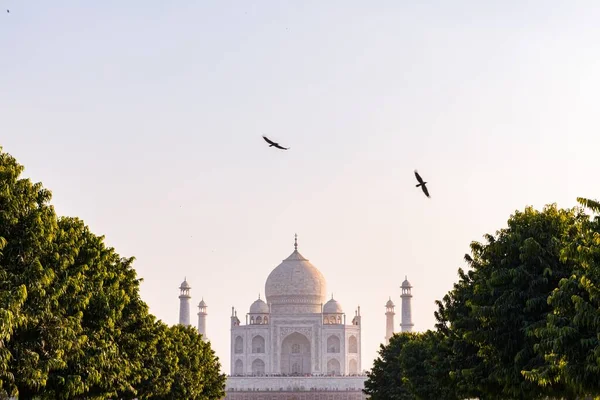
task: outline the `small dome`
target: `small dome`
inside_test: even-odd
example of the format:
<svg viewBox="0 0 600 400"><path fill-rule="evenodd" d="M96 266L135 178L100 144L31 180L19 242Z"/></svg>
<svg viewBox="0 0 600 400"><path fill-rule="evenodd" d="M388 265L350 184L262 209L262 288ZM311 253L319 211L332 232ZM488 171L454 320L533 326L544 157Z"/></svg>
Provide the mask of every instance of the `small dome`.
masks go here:
<svg viewBox="0 0 600 400"><path fill-rule="evenodd" d="M181 289L191 289L191 287L185 278L184 281L181 283L180 288Z"/></svg>
<svg viewBox="0 0 600 400"><path fill-rule="evenodd" d="M391 298L387 301L386 306L387 308L391 308L396 306L394 304L391 300Z"/></svg>
<svg viewBox="0 0 600 400"><path fill-rule="evenodd" d="M250 309L250 313L253 314L267 314L271 311L269 311L269 306L260 298L251 304Z"/></svg>
<svg viewBox="0 0 600 400"><path fill-rule="evenodd" d="M199 307L207 307L207 306L204 300L202 299L198 306Z"/></svg>
<svg viewBox="0 0 600 400"><path fill-rule="evenodd" d="M400 287L412 287L409 281L408 281L406 276L405 275L405 279L402 283L402 286Z"/></svg>
<svg viewBox="0 0 600 400"><path fill-rule="evenodd" d="M342 307L341 304L334 299L332 297L323 307L323 313L326 314L339 314L343 313Z"/></svg>

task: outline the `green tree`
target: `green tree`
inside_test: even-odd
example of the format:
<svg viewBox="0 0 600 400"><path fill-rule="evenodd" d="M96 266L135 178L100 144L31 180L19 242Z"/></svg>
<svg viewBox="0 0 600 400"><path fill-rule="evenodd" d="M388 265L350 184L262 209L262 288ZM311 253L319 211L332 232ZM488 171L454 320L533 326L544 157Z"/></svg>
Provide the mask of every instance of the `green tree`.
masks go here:
<svg viewBox="0 0 600 400"><path fill-rule="evenodd" d="M547 300L562 278L568 277L576 269L576 263L560 257L562 249L574 240L578 232L578 227L587 216L579 211L557 209L556 205L549 205L541 212L529 207L523 212L516 212L508 221L508 227L497 232L496 236L486 235L487 243L471 243L472 256L466 257L472 269L465 284L467 291L466 300L467 314L459 313L456 321L449 310L445 310L451 330L455 324L461 326L459 338L474 346L488 376L486 385L481 388L483 398L529 399L572 395L568 388L556 381L544 387L523 377L523 371L535 369L546 364L545 358L535 351L539 341L534 332L546 323L547 318L552 309Z"/></svg>
<svg viewBox="0 0 600 400"><path fill-rule="evenodd" d="M150 373L136 386L137 396L140 400L150 399L154 398L158 399L167 397L175 380L175 373L178 368L178 358L174 346L171 330L167 325L160 321L155 321L153 327L152 344L152 348L145 353L144 364Z"/></svg>
<svg viewBox="0 0 600 400"><path fill-rule="evenodd" d="M436 301L439 310L434 313L437 321L436 326L437 331L444 336L449 350L448 359L450 374L458 398L501 399L501 388L494 380L490 379L492 366L485 363L478 351L478 347L470 340L471 334L477 330L477 322L471 312L470 302L473 296L473 279L476 271L471 270L467 272L459 268L459 281L455 283L453 289L440 301ZM471 256L465 255L465 261L472 261Z"/></svg>
<svg viewBox="0 0 600 400"><path fill-rule="evenodd" d="M221 399L224 395L226 376L220 373L220 364L209 343L205 342L195 328L181 325L176 325L169 328L166 337L166 341L162 343L162 354L166 354L166 362L161 375L172 385L167 393L157 393L147 398L155 400L175 400L179 399L200 400L212 400ZM172 366L175 360L175 367Z"/></svg>
<svg viewBox="0 0 600 400"><path fill-rule="evenodd" d="M139 293L139 281L132 266L133 258L122 258L112 248L106 247L102 237L94 235L82 221L76 218L61 218L56 242L62 254L73 251L65 274L80 276L77 287L69 287L60 302L67 314L81 314L80 324L85 341L73 352L69 352L65 365L51 371L44 395L49 398L69 399L84 394L87 398L102 399L113 397L125 399L136 397L134 386L145 378L149 372L143 361L152 354L154 339L154 317L149 314L146 304L142 302Z"/></svg>
<svg viewBox="0 0 600 400"><path fill-rule="evenodd" d="M25 298L19 312L19 317L10 340L6 342L6 349L9 353L8 378L3 380L2 387L9 395L18 393L21 400L31 398L42 390L46 384L50 370L64 366L66 354L81 345L80 324L81 314L67 315L60 306L59 299L72 278L66 281L59 279L65 266L65 257L56 251L54 240L58 230L57 216L49 202L52 194L39 183L33 184L30 180L18 178L24 168L12 157L0 149L0 236L6 239L0 262L3 276L3 292L13 293L25 289Z"/></svg>
<svg viewBox="0 0 600 400"><path fill-rule="evenodd" d="M379 351L379 357L374 361L373 368L367 374L367 378L363 391L373 400L413 400L417 398L411 393L406 381L406 378L403 372L400 357L402 350L410 341L414 339L416 334L406 333L400 334L393 334L387 346L381 345Z"/></svg>
<svg viewBox="0 0 600 400"><path fill-rule="evenodd" d="M168 328L153 317L139 295L139 280L132 266L134 258L121 258L115 250L106 246L103 237L94 235L82 221L76 218L58 218L49 202L51 195L42 185L20 177L23 167L0 149L0 390L1 394L18 395L19 399L102 399L165 398L214 399L222 397L226 377L219 372L220 366L209 344L203 342L197 332L179 327Z"/></svg>
<svg viewBox="0 0 600 400"><path fill-rule="evenodd" d="M375 360L373 369L368 374L364 392L374 400L380 399L417 400L433 399L446 400L455 400L459 399L456 393L454 382L450 377L450 350L447 339L441 333L434 331L428 331L424 333L403 333L394 335L387 346L382 345L379 352L380 356Z"/></svg>
<svg viewBox="0 0 600 400"><path fill-rule="evenodd" d="M442 400L457 400L461 398L457 395L455 382L450 375L450 359L451 354L450 343L444 335L435 331L429 330L423 333L415 335L413 339L404 345L400 354L400 365L405 378L404 383L417 400L437 399Z"/></svg>
<svg viewBox="0 0 600 400"><path fill-rule="evenodd" d="M383 346L365 385L365 392L375 399L478 398L484 400L517 399L571 399L600 394L600 237L600 216L591 219L579 208L564 210L550 204L540 211L529 208L510 216L507 227L491 235L485 235L486 243L472 242L470 255L464 256L471 269L466 272L459 268L459 280L441 301L437 301L436 332L395 336L388 346ZM600 202L579 198L580 203L600 214Z"/></svg>
<svg viewBox="0 0 600 400"><path fill-rule="evenodd" d="M566 246L562 254L563 262L572 262L578 267L562 280L547 301L554 312L547 314L546 323L534 332L539 340L538 352L544 356L548 363L528 370L525 374L527 378L543 386L553 385L557 382L563 382L579 395L600 395L600 216L600 202L579 198L579 203L596 213L596 218L584 220L578 228L573 241Z"/></svg>

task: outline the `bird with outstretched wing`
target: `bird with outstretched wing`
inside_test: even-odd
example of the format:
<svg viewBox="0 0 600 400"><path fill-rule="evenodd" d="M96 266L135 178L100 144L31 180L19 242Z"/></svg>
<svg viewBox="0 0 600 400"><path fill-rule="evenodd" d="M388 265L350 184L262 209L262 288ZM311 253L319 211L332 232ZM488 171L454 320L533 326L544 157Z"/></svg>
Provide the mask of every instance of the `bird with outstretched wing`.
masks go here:
<svg viewBox="0 0 600 400"><path fill-rule="evenodd" d="M414 171L417 181L420 183L415 186L417 187L421 186L422 190L427 197L430 198L430 196L428 190L426 186L427 182L424 181L417 171L417 170Z"/></svg>
<svg viewBox="0 0 600 400"><path fill-rule="evenodd" d="M265 136L263 134L263 138L268 144L269 142L269 147L275 147L284 150L288 150L289 148L282 147L282 146L275 142L274 142Z"/></svg>

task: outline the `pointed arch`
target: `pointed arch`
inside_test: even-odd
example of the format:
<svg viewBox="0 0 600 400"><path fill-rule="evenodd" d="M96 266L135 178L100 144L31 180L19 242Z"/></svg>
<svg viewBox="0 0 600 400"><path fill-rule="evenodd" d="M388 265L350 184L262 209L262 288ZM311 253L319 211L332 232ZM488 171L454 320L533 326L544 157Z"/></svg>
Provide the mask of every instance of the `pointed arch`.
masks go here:
<svg viewBox="0 0 600 400"><path fill-rule="evenodd" d="M235 339L234 348L234 353L236 354L240 354L244 352L243 349L244 349L243 344L243 339L241 336L237 336Z"/></svg>
<svg viewBox="0 0 600 400"><path fill-rule="evenodd" d="M349 337L348 344L348 352L351 353L358 353L358 342L356 336L352 335Z"/></svg>
<svg viewBox="0 0 600 400"><path fill-rule="evenodd" d="M243 364L242 360L238 359L235 362L234 371L234 375L243 375L244 371L243 368Z"/></svg>
<svg viewBox="0 0 600 400"><path fill-rule="evenodd" d="M265 340L262 335L257 335L252 338L252 353L265 353Z"/></svg>
<svg viewBox="0 0 600 400"><path fill-rule="evenodd" d="M327 352L330 353L339 353L340 351L340 340L338 336L334 335L330 335L327 339Z"/></svg>
<svg viewBox="0 0 600 400"><path fill-rule="evenodd" d="M292 374L296 375L301 374L311 374L311 344L308 338L304 335L298 332L294 332L284 338L281 344L281 356L280 360L281 372L283 374Z"/></svg>

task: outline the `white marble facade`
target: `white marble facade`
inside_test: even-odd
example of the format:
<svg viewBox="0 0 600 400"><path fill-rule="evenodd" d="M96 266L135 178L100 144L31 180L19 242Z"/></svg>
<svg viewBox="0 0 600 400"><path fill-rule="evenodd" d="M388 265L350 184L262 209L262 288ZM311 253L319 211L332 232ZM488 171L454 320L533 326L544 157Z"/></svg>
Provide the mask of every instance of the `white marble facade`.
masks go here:
<svg viewBox="0 0 600 400"><path fill-rule="evenodd" d="M270 273L265 284L266 302L259 297L250 307L245 324L241 324L236 311L232 307L231 326L231 376L261 376L356 375L361 374L361 324L360 307L357 308L351 321L347 321L341 305L332 298L326 302L326 281L320 271L298 252L296 240L294 252Z"/></svg>

